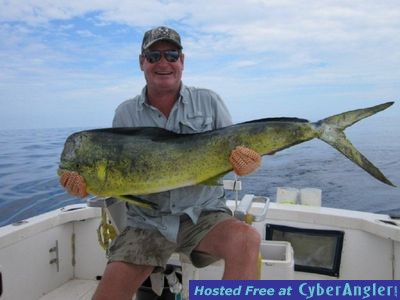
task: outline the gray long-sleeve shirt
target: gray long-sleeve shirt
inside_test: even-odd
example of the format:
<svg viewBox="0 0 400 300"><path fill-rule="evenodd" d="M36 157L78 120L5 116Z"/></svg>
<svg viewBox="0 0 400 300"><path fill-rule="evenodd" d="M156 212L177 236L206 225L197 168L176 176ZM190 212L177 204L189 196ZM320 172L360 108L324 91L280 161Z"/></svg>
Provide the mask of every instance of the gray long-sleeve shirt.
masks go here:
<svg viewBox="0 0 400 300"><path fill-rule="evenodd" d="M147 103L146 87L144 87L141 94L120 104L116 110L113 122L113 127L160 127L178 133L189 133L202 132L227 126L232 124L231 116L221 98L212 90L189 87L182 84L179 97L171 111L168 119L156 108ZM201 212L205 210L228 210L225 201L223 187L217 186L196 185L172 190L164 192L140 196L145 199L158 204L159 209L153 210L132 205L128 205L127 225L133 227L160 231L168 240L176 241L181 215L186 213L195 224Z"/></svg>

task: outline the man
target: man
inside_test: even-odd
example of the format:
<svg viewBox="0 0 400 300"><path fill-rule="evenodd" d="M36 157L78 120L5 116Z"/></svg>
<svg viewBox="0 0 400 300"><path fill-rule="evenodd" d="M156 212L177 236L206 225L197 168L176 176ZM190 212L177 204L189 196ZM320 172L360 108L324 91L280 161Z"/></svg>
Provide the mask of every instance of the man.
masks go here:
<svg viewBox="0 0 400 300"><path fill-rule="evenodd" d="M132 205L127 205L127 229L119 235L110 247L108 254L109 262L93 299L130 299L146 278L153 272L163 270L168 259L173 252L185 253L197 267L205 266L219 259L224 259L225 265L223 279L257 279L257 261L259 252L260 236L254 228L232 217L231 212L226 206L222 187L216 186L197 185L150 195L143 195L144 199L158 204L159 209L153 210ZM124 102L117 108L113 122L113 127L136 127L143 126L160 127L179 133L190 133L201 132L227 126L232 124L230 115L224 103L217 94L209 90L184 86L181 80L184 67L184 59L180 36L175 30L165 27L158 27L145 33L139 58L141 70L145 73L146 85L139 96ZM250 149L239 147L233 150L229 159L236 173L240 175L249 174L260 165L260 156ZM86 195L83 178L76 174L67 175L61 178L61 184L72 194L82 197Z"/></svg>

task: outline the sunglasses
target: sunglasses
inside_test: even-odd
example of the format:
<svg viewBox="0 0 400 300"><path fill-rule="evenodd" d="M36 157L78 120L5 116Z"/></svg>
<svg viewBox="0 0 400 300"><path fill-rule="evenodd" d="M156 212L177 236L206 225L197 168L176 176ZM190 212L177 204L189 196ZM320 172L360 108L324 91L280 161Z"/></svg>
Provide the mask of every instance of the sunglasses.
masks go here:
<svg viewBox="0 0 400 300"><path fill-rule="evenodd" d="M157 62L160 61L162 56L169 62L175 62L179 59L180 55L181 54L179 50L168 50L164 51L156 50L148 50L150 51L145 51L143 54L147 61L152 64Z"/></svg>

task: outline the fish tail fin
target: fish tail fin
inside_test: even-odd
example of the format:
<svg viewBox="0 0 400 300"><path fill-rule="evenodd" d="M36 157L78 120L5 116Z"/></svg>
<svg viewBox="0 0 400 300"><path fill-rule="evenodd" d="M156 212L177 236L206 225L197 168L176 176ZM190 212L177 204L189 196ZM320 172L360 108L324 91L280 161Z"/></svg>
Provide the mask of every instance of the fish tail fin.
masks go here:
<svg viewBox="0 0 400 300"><path fill-rule="evenodd" d="M382 104L367 108L354 110L335 115L319 121L318 123L322 123L329 124L343 131L343 130L361 120L368 117L373 115L380 111L384 110L394 104L394 102L387 102Z"/></svg>
<svg viewBox="0 0 400 300"><path fill-rule="evenodd" d="M389 102L368 108L355 110L332 116L314 123L320 133L319 138L336 149L375 178L382 182L392 186L395 186L390 180L386 178L384 174L360 152L354 147L344 134L343 130L348 127L361 120L387 108L395 102Z"/></svg>

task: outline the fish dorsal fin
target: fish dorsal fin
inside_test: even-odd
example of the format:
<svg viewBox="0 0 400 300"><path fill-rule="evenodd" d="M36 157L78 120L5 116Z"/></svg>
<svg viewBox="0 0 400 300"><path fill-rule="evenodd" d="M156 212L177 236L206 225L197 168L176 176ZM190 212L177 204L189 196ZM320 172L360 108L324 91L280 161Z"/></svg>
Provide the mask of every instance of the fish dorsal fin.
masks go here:
<svg viewBox="0 0 400 300"><path fill-rule="evenodd" d="M99 132L103 133L119 135L128 136L132 136L148 138L154 141L158 140L158 141L171 139L172 138L176 138L182 135L162 128L154 127L116 127L114 128L106 128L90 130L92 132Z"/></svg>
<svg viewBox="0 0 400 300"><path fill-rule="evenodd" d="M261 122L265 123L266 122L293 122L308 123L309 121L310 120L300 118L290 117L276 117L272 118L266 118L248 121L246 121L238 124L256 123Z"/></svg>
<svg viewBox="0 0 400 300"><path fill-rule="evenodd" d="M172 132L162 128L154 127L115 127L111 128L107 128L95 129L89 131L95 132L112 133L112 134L127 135L131 136L134 135L151 135L149 136L164 135L169 134L173 135L176 134Z"/></svg>

